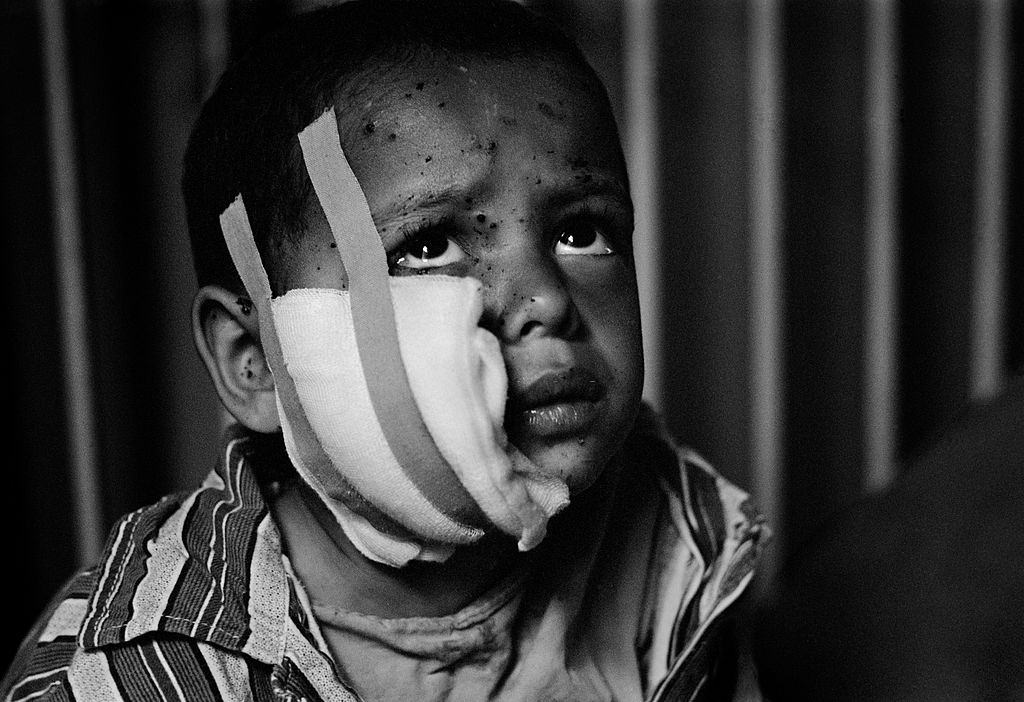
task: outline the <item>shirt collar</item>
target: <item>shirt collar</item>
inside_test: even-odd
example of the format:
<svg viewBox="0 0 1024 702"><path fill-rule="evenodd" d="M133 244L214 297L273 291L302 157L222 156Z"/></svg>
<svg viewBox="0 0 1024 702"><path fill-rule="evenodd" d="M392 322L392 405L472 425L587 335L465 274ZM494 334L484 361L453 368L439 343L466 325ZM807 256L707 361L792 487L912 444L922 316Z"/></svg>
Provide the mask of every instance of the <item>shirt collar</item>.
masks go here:
<svg viewBox="0 0 1024 702"><path fill-rule="evenodd" d="M272 456L280 437L255 436L236 426L228 430L221 458L200 489L188 494L165 497L155 504L126 515L112 528L99 569L97 586L88 604L88 613L79 634L79 644L86 649L121 643L154 632L174 633L239 652L266 663L278 663L284 656L289 608L289 582L282 560L281 539L260 489L266 478L257 472L268 453Z"/></svg>

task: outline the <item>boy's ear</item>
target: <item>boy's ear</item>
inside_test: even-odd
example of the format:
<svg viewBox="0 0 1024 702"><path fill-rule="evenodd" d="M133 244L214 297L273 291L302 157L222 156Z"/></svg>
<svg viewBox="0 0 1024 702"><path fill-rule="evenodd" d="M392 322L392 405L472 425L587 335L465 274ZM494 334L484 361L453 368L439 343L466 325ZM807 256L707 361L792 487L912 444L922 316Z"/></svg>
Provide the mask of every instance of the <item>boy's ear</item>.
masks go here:
<svg viewBox="0 0 1024 702"><path fill-rule="evenodd" d="M274 382L260 342L257 310L249 299L220 286L208 285L198 291L193 301L192 320L194 338L197 349L206 366L224 406L241 424L252 430L265 433L277 431L280 427L277 409Z"/></svg>

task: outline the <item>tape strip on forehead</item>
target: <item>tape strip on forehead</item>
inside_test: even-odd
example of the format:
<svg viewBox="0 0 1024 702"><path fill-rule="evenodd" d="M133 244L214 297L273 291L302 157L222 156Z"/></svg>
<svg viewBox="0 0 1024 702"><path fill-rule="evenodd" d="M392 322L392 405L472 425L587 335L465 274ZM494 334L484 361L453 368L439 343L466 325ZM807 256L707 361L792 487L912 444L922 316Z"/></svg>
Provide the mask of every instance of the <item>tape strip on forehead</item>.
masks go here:
<svg viewBox="0 0 1024 702"><path fill-rule="evenodd" d="M299 400L293 379L287 372L270 304L272 293L268 277L253 236L243 199L240 194L221 215L219 220L227 248L244 285L258 312L261 341L283 407L288 414L302 464L323 483L332 485L346 494L344 501L348 508L362 516L376 528L384 533L401 538L414 539L413 534L367 500L335 469L311 427Z"/></svg>
<svg viewBox="0 0 1024 702"><path fill-rule="evenodd" d="M372 404L392 453L410 480L433 505L456 520L472 526L483 526L489 523L438 449L423 420L411 389L400 352L386 254L363 192L343 152L334 111L330 108L298 135L307 171L332 232L347 275L355 337Z"/></svg>

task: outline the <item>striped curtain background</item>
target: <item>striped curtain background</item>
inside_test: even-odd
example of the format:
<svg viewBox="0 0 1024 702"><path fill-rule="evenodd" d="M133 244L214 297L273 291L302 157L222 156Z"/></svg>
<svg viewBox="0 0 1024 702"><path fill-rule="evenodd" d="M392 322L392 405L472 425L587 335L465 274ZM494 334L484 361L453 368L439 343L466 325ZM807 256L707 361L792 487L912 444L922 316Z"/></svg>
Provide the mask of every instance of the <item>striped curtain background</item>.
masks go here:
<svg viewBox="0 0 1024 702"><path fill-rule="evenodd" d="M901 465L970 400L994 395L1024 364L1024 262L1020 53L1024 4L1004 0L539 0L531 4L573 32L608 84L632 170L648 371L647 398L664 412L676 434L754 494L771 518L776 537L772 569L779 568L833 513L892 480ZM2 357L11 401L3 436L9 459L1 514L16 601L2 643L6 660L44 601L73 568L96 557L106 528L122 513L196 483L212 465L223 415L191 343L188 311L194 285L178 184L185 140L203 99L231 55L279 18L320 3L235 0L6 0L0 13L2 226L6 253L0 260L7 324Z"/></svg>

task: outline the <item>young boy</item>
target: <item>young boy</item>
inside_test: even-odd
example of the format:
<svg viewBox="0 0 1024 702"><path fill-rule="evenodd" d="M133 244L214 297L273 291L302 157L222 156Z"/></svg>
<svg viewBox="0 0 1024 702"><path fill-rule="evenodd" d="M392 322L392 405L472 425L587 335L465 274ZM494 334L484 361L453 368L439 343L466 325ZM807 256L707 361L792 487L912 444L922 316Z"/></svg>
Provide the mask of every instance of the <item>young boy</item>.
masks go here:
<svg viewBox="0 0 1024 702"><path fill-rule="evenodd" d="M226 74L198 120L186 158L184 187L199 283L194 310L195 339L222 400L235 419L216 469L197 492L171 497L126 516L113 528L102 563L74 578L31 633L2 686L6 700L657 700L728 699L736 677L728 613L751 579L765 531L746 498L692 454L671 444L641 401L642 368L628 179L605 89L574 45L550 25L506 0L358 0L299 18L257 45Z"/></svg>

